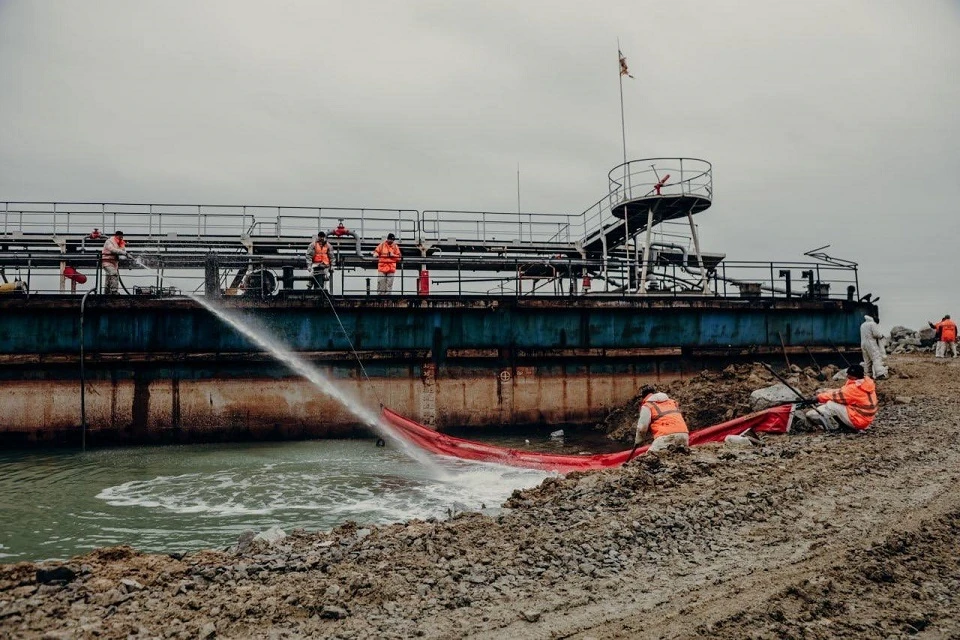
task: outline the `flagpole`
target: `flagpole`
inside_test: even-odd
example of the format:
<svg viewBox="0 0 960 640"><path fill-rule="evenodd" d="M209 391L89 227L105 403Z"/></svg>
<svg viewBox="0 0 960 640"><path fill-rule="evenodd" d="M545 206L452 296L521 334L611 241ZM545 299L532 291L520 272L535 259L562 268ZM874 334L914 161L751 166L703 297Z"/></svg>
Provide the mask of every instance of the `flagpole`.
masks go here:
<svg viewBox="0 0 960 640"><path fill-rule="evenodd" d="M625 133L625 122L623 92L623 71L621 67L621 61L623 57L618 36L618 71L620 98L621 122L624 176L623 179L623 201L627 200L627 192L628 172ZM629 290L630 254L630 242L628 212L626 206L624 208L624 232L625 234L624 243L627 259L627 267L628 273L627 280L624 284L624 291Z"/></svg>
<svg viewBox="0 0 960 640"><path fill-rule="evenodd" d="M624 111L623 88L623 81L622 83L623 74L620 70L619 65L619 61L622 56L622 52L620 46L620 42L618 37L618 70L620 99L621 123L623 154L623 161L625 166L627 161L625 134L625 120ZM626 165L625 168L625 179L626 177Z"/></svg>

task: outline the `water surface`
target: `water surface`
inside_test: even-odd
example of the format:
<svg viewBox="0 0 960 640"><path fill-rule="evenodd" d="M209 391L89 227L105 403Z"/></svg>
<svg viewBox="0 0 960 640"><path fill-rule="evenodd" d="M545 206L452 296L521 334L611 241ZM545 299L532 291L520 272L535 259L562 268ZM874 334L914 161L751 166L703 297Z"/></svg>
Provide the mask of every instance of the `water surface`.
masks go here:
<svg viewBox="0 0 960 640"><path fill-rule="evenodd" d="M449 512L499 507L514 489L536 486L548 474L538 471L452 461L423 465L391 447L375 447L372 440L328 440L315 441L124 448L92 451L0 452L0 562L66 558L104 545L128 544L145 551L168 552L222 547L234 543L243 530L261 531L273 526L327 530L349 519L364 524L399 522L411 518L446 517ZM543 437L526 446L523 437L500 439L500 444L571 453L578 451L577 443L562 444Z"/></svg>

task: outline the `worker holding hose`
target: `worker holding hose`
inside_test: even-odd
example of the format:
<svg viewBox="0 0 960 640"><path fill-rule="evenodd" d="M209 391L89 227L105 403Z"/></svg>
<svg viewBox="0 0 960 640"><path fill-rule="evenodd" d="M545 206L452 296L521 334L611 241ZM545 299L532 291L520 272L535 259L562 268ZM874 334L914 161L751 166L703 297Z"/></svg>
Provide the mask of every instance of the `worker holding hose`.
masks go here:
<svg viewBox="0 0 960 640"><path fill-rule="evenodd" d="M124 239L122 231L116 230L114 235L108 238L105 242L102 250L101 263L105 279L105 290L106 294L119 294L119 264L120 258L128 258L129 254L126 249L126 243Z"/></svg>

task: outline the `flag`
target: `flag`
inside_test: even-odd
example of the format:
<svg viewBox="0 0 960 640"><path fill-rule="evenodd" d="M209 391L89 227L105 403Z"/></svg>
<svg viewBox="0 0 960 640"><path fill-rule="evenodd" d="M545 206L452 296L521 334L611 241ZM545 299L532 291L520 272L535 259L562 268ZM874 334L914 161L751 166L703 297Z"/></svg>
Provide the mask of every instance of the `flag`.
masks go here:
<svg viewBox="0 0 960 640"><path fill-rule="evenodd" d="M632 79L633 77L629 72L626 59L622 53L622 52L618 50L619 59L620 75L622 76L626 76Z"/></svg>

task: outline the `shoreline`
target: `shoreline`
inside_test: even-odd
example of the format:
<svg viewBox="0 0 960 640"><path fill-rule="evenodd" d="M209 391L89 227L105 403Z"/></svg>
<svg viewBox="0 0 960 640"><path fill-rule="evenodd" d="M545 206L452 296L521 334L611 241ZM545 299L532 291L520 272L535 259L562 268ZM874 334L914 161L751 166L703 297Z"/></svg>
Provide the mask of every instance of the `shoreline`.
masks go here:
<svg viewBox="0 0 960 640"><path fill-rule="evenodd" d="M686 454L639 458L622 469L550 477L534 489L514 492L499 515L459 514L450 519L365 527L349 522L328 532L296 531L274 542L251 542L231 552L203 551L182 555L142 554L125 547L101 549L63 563L0 565L0 637L222 637L436 637L742 637L747 631L759 637L807 634L816 637L883 637L922 630L941 636L960 632L957 579L960 563L960 498L952 489L960 478L960 426L956 361L934 363L930 357L892 356L892 379L881 382L881 414L868 432L855 435L802 434L765 437L763 447L741 450L706 444ZM36 571L68 566L59 581Z"/></svg>

